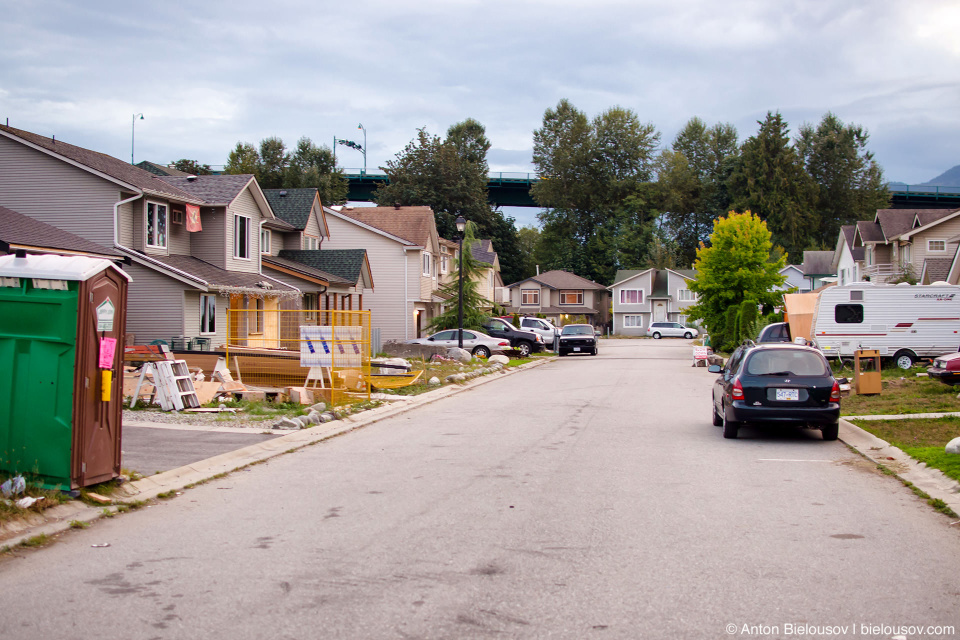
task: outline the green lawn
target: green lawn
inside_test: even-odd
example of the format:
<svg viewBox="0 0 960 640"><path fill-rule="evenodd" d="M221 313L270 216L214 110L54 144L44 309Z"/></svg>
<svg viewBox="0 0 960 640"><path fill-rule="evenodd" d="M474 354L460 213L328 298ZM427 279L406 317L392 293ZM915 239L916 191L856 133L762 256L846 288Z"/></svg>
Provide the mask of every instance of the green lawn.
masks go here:
<svg viewBox="0 0 960 640"><path fill-rule="evenodd" d="M915 419L864 421L852 421L857 426L890 443L903 451L915 459L940 470L953 479L960 481L960 455L944 453L944 446L954 438L960 436L960 418L954 417L937 419Z"/></svg>

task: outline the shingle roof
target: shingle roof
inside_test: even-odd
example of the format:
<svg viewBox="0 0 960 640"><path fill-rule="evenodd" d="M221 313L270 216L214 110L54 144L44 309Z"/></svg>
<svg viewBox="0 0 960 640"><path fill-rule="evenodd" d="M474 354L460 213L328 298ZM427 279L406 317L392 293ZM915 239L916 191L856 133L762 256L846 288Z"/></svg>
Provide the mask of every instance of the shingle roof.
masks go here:
<svg viewBox="0 0 960 640"><path fill-rule="evenodd" d="M832 264L835 251L803 251L803 263L800 268L805 276L820 275L833 275L833 269Z"/></svg>
<svg viewBox="0 0 960 640"><path fill-rule="evenodd" d="M651 269L646 269L618 270L616 273L613 285L611 285L611 288L617 284L623 281L631 278L642 273L649 271Z"/></svg>
<svg viewBox="0 0 960 640"><path fill-rule="evenodd" d="M283 220L289 223L295 228L299 230L305 229L311 212L312 207L318 193L317 188L299 188L295 189L267 189L263 190L268 202L276 215Z"/></svg>
<svg viewBox="0 0 960 640"><path fill-rule="evenodd" d="M953 260L952 258L927 258L924 260L923 271L925 274L925 281L929 283L941 281L947 281Z"/></svg>
<svg viewBox="0 0 960 640"><path fill-rule="evenodd" d="M915 221L919 217L921 226L931 223L954 212L954 210L946 209L879 209L876 215L885 240L889 241L898 236L911 230L914 226Z"/></svg>
<svg viewBox="0 0 960 640"><path fill-rule="evenodd" d="M133 252L154 260L178 270L192 275L206 282L213 287L234 287L260 290L265 293L271 290L284 291L294 291L295 288L267 278L261 274L225 270L192 256L180 255L157 256L144 254L140 252ZM267 281L272 286L268 288L259 287L259 283Z"/></svg>
<svg viewBox="0 0 960 640"><path fill-rule="evenodd" d="M0 131L9 135L40 147L101 173L150 193L164 196L193 203L198 199L188 193L166 183L157 176L149 172L111 156L11 127L0 125Z"/></svg>
<svg viewBox="0 0 960 640"><path fill-rule="evenodd" d="M355 285L357 281L351 281L336 275L331 274L298 261L292 260L278 256L271 256L265 255L261 258L263 263L282 267L335 284Z"/></svg>
<svg viewBox="0 0 960 640"><path fill-rule="evenodd" d="M366 249L346 249L338 250L324 249L322 250L283 250L279 251L279 257L306 265L342 279L352 284L360 282L365 261Z"/></svg>
<svg viewBox="0 0 960 640"><path fill-rule="evenodd" d="M858 221L856 225L859 234L863 243L874 242L884 242L885 240L883 232L879 223L874 221Z"/></svg>
<svg viewBox="0 0 960 640"><path fill-rule="evenodd" d="M184 177L165 176L158 178L162 181L203 200L205 204L226 205L234 200L255 176L248 174L230 175L222 174L220 175L207 175L188 178Z"/></svg>
<svg viewBox="0 0 960 640"><path fill-rule="evenodd" d="M604 286L572 273L564 270L552 270L513 284L508 287L512 287L523 282L532 280L553 289L606 289Z"/></svg>
<svg viewBox="0 0 960 640"><path fill-rule="evenodd" d="M0 205L0 241L10 245L95 254L99 256L113 256L120 257L122 254L81 237L12 210Z"/></svg>
<svg viewBox="0 0 960 640"><path fill-rule="evenodd" d="M857 225L842 225L840 231L846 245L855 261L863 261L865 252L863 247L855 247L853 246Z"/></svg>
<svg viewBox="0 0 960 640"><path fill-rule="evenodd" d="M471 245L470 249L473 258L483 263L493 265L497 257L496 253L493 249L492 241L489 239L482 239Z"/></svg>
<svg viewBox="0 0 960 640"><path fill-rule="evenodd" d="M371 226L418 246L431 247L431 231L436 228L434 214L431 208L426 206L409 206L407 207L360 207L352 208L344 207L339 213L364 224Z"/></svg>
<svg viewBox="0 0 960 640"><path fill-rule="evenodd" d="M149 172L159 176L188 176L193 174L179 170L175 168L147 161L142 161L136 164L136 166Z"/></svg>
<svg viewBox="0 0 960 640"><path fill-rule="evenodd" d="M653 289L648 298L671 298L668 289L668 277L666 271L662 270L658 270L655 275Z"/></svg>

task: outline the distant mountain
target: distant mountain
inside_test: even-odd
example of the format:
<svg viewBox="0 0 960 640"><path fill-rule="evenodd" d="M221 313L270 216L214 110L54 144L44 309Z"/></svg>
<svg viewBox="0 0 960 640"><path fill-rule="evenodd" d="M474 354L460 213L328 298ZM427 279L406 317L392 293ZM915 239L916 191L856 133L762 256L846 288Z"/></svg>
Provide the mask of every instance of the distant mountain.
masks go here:
<svg viewBox="0 0 960 640"><path fill-rule="evenodd" d="M938 176L927 182L923 183L924 186L939 186L960 187L960 165L957 165Z"/></svg>

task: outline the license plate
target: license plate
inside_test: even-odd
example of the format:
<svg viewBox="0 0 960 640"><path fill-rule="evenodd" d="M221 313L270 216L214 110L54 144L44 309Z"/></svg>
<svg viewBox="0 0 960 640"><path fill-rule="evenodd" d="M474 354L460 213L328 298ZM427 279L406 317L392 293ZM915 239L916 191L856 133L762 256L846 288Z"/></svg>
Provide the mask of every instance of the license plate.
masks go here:
<svg viewBox="0 0 960 640"><path fill-rule="evenodd" d="M579 347L574 347L573 351L578 352L582 349Z"/></svg>
<svg viewBox="0 0 960 640"><path fill-rule="evenodd" d="M781 401L795 401L799 400L799 390L795 389L776 389L776 400Z"/></svg>

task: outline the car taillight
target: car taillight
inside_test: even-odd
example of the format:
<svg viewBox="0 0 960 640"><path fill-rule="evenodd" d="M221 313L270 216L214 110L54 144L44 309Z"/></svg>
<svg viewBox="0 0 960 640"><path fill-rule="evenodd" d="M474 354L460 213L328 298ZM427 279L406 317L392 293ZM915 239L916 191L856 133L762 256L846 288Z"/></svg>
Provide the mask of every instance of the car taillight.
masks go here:
<svg viewBox="0 0 960 640"><path fill-rule="evenodd" d="M834 381L830 396L831 401L835 401L840 402L840 389L838 381Z"/></svg>
<svg viewBox="0 0 960 640"><path fill-rule="evenodd" d="M509 346L509 342L507 341L502 341L498 343L498 346Z"/></svg>
<svg viewBox="0 0 960 640"><path fill-rule="evenodd" d="M742 386L739 380L740 379L736 379L733 386L731 391L731 395L732 399L737 400L744 400L744 394Z"/></svg>

